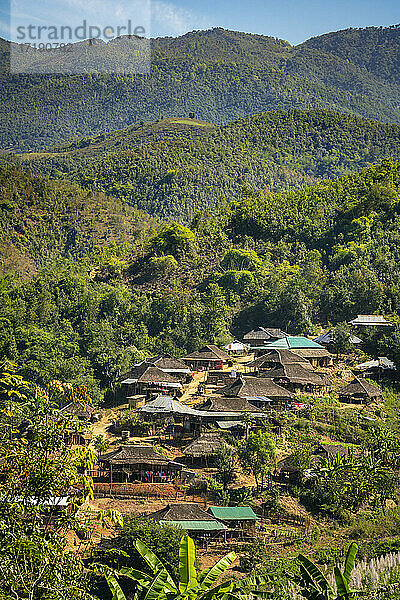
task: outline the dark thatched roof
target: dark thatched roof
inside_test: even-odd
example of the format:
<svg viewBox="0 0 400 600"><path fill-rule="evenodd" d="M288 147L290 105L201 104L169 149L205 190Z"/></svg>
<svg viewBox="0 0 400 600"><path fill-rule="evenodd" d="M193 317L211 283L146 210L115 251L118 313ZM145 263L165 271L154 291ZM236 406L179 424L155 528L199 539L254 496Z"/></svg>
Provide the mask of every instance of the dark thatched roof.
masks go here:
<svg viewBox="0 0 400 600"><path fill-rule="evenodd" d="M288 364L297 363L301 363L306 368L312 368L312 367L308 360L299 354L299 350L293 351L286 349L274 349L260 356L250 363L246 363L246 367L252 367L259 368L263 367L263 365L271 363L278 363L283 365Z"/></svg>
<svg viewBox="0 0 400 600"><path fill-rule="evenodd" d="M263 397L272 399L275 398L294 398L294 394L273 382L272 379L261 377L241 376L224 388L220 392L227 396L236 396L242 398L252 398Z"/></svg>
<svg viewBox="0 0 400 600"><path fill-rule="evenodd" d="M64 414L73 415L82 418L90 419L98 413L91 405L78 402L72 402L59 410L60 414Z"/></svg>
<svg viewBox="0 0 400 600"><path fill-rule="evenodd" d="M217 519L194 503L183 503L181 504L169 504L164 508L155 512L146 515L147 518L157 521L195 521L218 522Z"/></svg>
<svg viewBox="0 0 400 600"><path fill-rule="evenodd" d="M146 359L146 362L164 371L175 372L190 372L187 365L181 360L175 358L168 354L160 355Z"/></svg>
<svg viewBox="0 0 400 600"><path fill-rule="evenodd" d="M324 348L296 348L296 353L299 357L307 359L311 359L316 358L316 359L325 358L333 358L333 355L329 351Z"/></svg>
<svg viewBox="0 0 400 600"><path fill-rule="evenodd" d="M199 350L192 353L186 356L183 360L192 359L197 360L226 361L231 360L228 354L219 348L215 345L207 345Z"/></svg>
<svg viewBox="0 0 400 600"><path fill-rule="evenodd" d="M171 383L180 384L179 379L163 371L159 368L145 361L137 365L128 373L127 373L120 379L121 383L132 383L136 382L145 383Z"/></svg>
<svg viewBox="0 0 400 600"><path fill-rule="evenodd" d="M205 432L183 449L183 454L186 456L197 457L210 456L217 453L220 449L227 446L226 442L221 435L217 432Z"/></svg>
<svg viewBox="0 0 400 600"><path fill-rule="evenodd" d="M147 464L157 466L176 466L178 469L181 465L172 461L156 451L150 446L139 445L137 446L132 445L130 446L122 446L118 449L103 455L99 457L99 461L102 462L115 465L130 465Z"/></svg>
<svg viewBox="0 0 400 600"><path fill-rule="evenodd" d="M351 383L345 386L339 390L339 395L347 397L362 397L375 398L381 396L381 391L377 387L362 379L355 377Z"/></svg>
<svg viewBox="0 0 400 600"><path fill-rule="evenodd" d="M259 327L247 333L243 336L243 340L247 341L256 340L263 340L280 339L288 335L279 328L269 328Z"/></svg>
<svg viewBox="0 0 400 600"><path fill-rule="evenodd" d="M317 453L320 454L320 453L325 454L328 456L335 456L338 454L341 456L347 456L349 452L348 448L342 445L338 444L320 444L317 450Z"/></svg>
<svg viewBox="0 0 400 600"><path fill-rule="evenodd" d="M279 379L285 379L289 382L294 384L319 386L323 387L331 385L331 381L327 375L322 373L318 373L305 368L299 363L289 364L283 366L277 367L265 372L268 378Z"/></svg>

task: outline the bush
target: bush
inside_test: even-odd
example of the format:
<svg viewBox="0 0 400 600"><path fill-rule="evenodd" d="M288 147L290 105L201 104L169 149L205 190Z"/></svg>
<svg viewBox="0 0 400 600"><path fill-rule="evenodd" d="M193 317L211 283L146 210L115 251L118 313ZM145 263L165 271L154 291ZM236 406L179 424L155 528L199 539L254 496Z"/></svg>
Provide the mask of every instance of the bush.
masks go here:
<svg viewBox="0 0 400 600"><path fill-rule="evenodd" d="M175 258L171 255L163 255L163 256L150 257L150 266L153 273L158 276L163 276L170 275L176 271L178 267L178 264Z"/></svg>
<svg viewBox="0 0 400 600"><path fill-rule="evenodd" d="M149 568L134 547L134 542L139 539L147 545L159 558L171 573L176 575L178 568L178 555L176 550L179 546L183 533L182 529L165 524L161 525L151 519L145 519L140 515L124 516L124 524L117 536L113 541L113 545L116 550L121 550L127 553L129 557L121 557L119 560L121 565L131 566L142 571L149 572ZM105 562L110 562L111 555L107 557L105 554L104 558ZM114 557L118 554L114 551Z"/></svg>
<svg viewBox="0 0 400 600"><path fill-rule="evenodd" d="M194 255L196 250L196 236L193 231L184 226L174 222L163 226L159 232L151 241L151 248L154 253L161 255L165 254L175 256L181 256L186 254L190 255Z"/></svg>

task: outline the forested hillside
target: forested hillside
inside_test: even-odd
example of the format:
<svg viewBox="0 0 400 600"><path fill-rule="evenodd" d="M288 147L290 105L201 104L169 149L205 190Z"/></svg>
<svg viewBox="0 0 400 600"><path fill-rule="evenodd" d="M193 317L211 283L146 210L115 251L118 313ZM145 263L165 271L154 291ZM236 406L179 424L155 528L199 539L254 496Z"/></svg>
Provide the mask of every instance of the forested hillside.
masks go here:
<svg viewBox="0 0 400 600"><path fill-rule="evenodd" d="M274 38L216 29L192 32L178 38L159 38L152 41L151 75L126 75L122 73L130 58L129 40L122 38L95 47L103 63L108 54L119 57L121 74L87 75L7 75L7 42L1 40L0 53L2 62L0 66L2 95L0 148L6 150L42 149L62 139L120 129L139 122L168 117L178 117L194 112L199 119L221 124L266 110L322 108L351 113L387 122L400 122L399 52L400 32L398 27L381 29L372 27L364 30L347 30L316 38L296 47Z"/></svg>
<svg viewBox="0 0 400 600"><path fill-rule="evenodd" d="M130 243L139 241L143 235L147 235L155 223L147 214L132 208L118 200L100 193L83 190L76 184L50 180L43 176L24 173L12 166L0 168L0 258L1 270L12 268L26 275L32 275L36 270L44 267L50 262L64 257L77 258L112 239L117 243Z"/></svg>
<svg viewBox="0 0 400 600"><path fill-rule="evenodd" d="M57 376L66 381L85 383L96 398L101 398L120 373L126 371L133 362L148 355L169 352L178 356L212 342L224 342L258 324L281 327L292 333L314 333L322 325L348 320L358 313L388 313L395 322L400 311L400 162L386 162L334 181L326 181L307 189L276 194L246 190L242 199L221 207L216 216L199 213L192 222L190 229L172 222L164 225L144 240L132 245L112 243L119 236L107 231L102 247L85 246L83 255L66 257L63 245L55 245L53 255L63 257L57 264L48 261L44 270L29 281L20 282L12 271L2 278L0 289L0 352L23 366L25 374L35 381L46 382ZM24 191L41 185L43 198L54 192L55 184L39 177L14 173L13 197L35 198L35 194ZM395 331L373 344L378 353L399 359L399 331ZM25 233L27 247L36 243L44 229L32 223ZM52 211L43 209L41 223L51 223Z"/></svg>
<svg viewBox="0 0 400 600"><path fill-rule="evenodd" d="M129 204L164 218L187 222L197 210L214 210L221 197L231 201L240 198L244 187L268 190L273 192L307 186L323 178L330 178L354 171L385 157L400 157L400 126L382 124L359 117L315 110L311 111L275 111L246 118L224 126L217 126L193 119L168 119L153 123L135 125L125 130L81 139L46 152L21 155L21 166L29 170L43 172L54 178L67 178L78 182L81 186L121 198Z"/></svg>

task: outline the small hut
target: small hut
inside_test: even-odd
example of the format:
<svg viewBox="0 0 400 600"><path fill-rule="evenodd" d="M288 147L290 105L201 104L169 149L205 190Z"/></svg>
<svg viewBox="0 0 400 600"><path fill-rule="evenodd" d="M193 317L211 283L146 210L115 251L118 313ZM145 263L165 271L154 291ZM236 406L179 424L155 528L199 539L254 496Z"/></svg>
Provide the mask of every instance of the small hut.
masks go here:
<svg viewBox="0 0 400 600"><path fill-rule="evenodd" d="M90 404L78 402L72 402L58 410L61 416L68 415L75 416L81 421L87 421L92 423L96 422L99 418L99 410L90 405Z"/></svg>
<svg viewBox="0 0 400 600"><path fill-rule="evenodd" d="M183 383L189 383L192 379L192 373L189 367L181 360L175 358L168 354L164 354L162 355L158 355L154 357L147 358L145 362L154 366L166 373L174 377L179 379Z"/></svg>
<svg viewBox="0 0 400 600"><path fill-rule="evenodd" d="M225 441L219 432L209 431L211 432L205 432L183 449L184 456L190 459L192 463L196 461L205 463L207 465L218 452L218 451L227 446Z"/></svg>
<svg viewBox="0 0 400 600"><path fill-rule="evenodd" d="M154 520L162 524L169 524L182 529L188 531L192 537L199 538L218 536L228 528L220 521L194 503L182 503L180 504L170 504L158 511L145 515L145 518Z"/></svg>
<svg viewBox="0 0 400 600"><path fill-rule="evenodd" d="M150 363L144 362L137 365L128 373L122 376L119 380L123 391L124 398L126 399L132 396L144 394L148 398L155 394L181 394L182 386L180 379L171 375Z"/></svg>
<svg viewBox="0 0 400 600"><path fill-rule="evenodd" d="M192 353L183 358L184 363L190 367L193 371L207 371L211 369L217 370L222 370L225 364L230 363L231 360L228 354L214 345L208 345Z"/></svg>
<svg viewBox="0 0 400 600"><path fill-rule="evenodd" d="M387 357L378 357L377 359L364 362L359 364L355 366L353 370L358 373L363 377L368 377L374 378L378 380L382 378L390 378L392 379L397 378L397 368L394 362Z"/></svg>
<svg viewBox="0 0 400 600"><path fill-rule="evenodd" d="M355 377L352 382L339 390L339 400L342 402L358 404L364 404L369 402L370 400L377 401L381 395L381 391L375 386L366 381L366 380Z"/></svg>
<svg viewBox="0 0 400 600"><path fill-rule="evenodd" d="M369 331L372 329L385 330L391 327L393 327L393 323L387 320L384 316L380 315L359 315L348 323L351 325L361 331Z"/></svg>
<svg viewBox="0 0 400 600"><path fill-rule="evenodd" d="M243 337L243 342L249 345L252 350L260 346L264 346L266 343L278 340L283 338L287 336L285 332L278 328L268 328L259 326L255 329L246 333Z"/></svg>
<svg viewBox="0 0 400 600"><path fill-rule="evenodd" d="M254 512L250 506L210 506L207 512L220 521L230 529L237 533L254 533L256 523L260 518Z"/></svg>

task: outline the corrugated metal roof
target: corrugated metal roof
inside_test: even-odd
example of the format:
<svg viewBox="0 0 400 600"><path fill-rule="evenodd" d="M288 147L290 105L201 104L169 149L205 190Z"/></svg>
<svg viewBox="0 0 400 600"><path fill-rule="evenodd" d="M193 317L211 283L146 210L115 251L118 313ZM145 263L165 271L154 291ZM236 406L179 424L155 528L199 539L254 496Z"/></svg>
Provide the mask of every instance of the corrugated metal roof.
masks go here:
<svg viewBox="0 0 400 600"><path fill-rule="evenodd" d="M386 320L384 316L380 315L359 315L354 319L349 324L358 325L363 325L376 326L374 325L383 326L392 326L392 323Z"/></svg>
<svg viewBox="0 0 400 600"><path fill-rule="evenodd" d="M262 348L268 350L276 348L277 349L285 348L289 349L300 348L317 348L324 349L321 345L305 337L301 336L286 336L288 337L271 342L265 344Z"/></svg>
<svg viewBox="0 0 400 600"><path fill-rule="evenodd" d="M247 506L228 507L216 506L210 506L208 510L215 518L225 521L250 520L259 520L259 518L254 512L251 507Z"/></svg>
<svg viewBox="0 0 400 600"><path fill-rule="evenodd" d="M167 524L184 529L190 531L222 531L228 528L222 523L218 521L182 521L160 520L159 523L162 524Z"/></svg>

